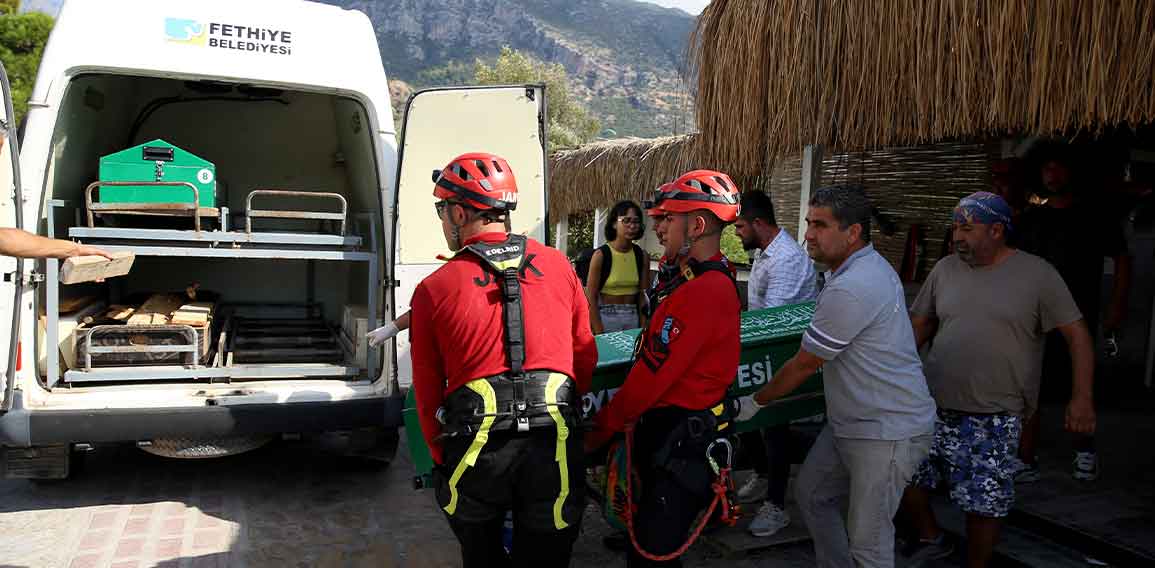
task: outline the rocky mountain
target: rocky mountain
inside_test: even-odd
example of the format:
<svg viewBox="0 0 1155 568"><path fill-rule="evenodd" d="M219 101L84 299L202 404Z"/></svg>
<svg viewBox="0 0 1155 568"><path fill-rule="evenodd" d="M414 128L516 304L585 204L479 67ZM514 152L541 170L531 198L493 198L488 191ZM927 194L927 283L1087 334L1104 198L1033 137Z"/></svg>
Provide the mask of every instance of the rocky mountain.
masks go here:
<svg viewBox="0 0 1155 568"><path fill-rule="evenodd" d="M611 136L658 136L686 130L686 121L692 118L692 104L681 75L687 41L695 20L683 11L631 0L321 0L328 3L365 12L373 22L386 69L390 76L418 87L470 82L474 60L494 58L503 46L510 46L544 61L561 63L567 70L574 88Z"/></svg>

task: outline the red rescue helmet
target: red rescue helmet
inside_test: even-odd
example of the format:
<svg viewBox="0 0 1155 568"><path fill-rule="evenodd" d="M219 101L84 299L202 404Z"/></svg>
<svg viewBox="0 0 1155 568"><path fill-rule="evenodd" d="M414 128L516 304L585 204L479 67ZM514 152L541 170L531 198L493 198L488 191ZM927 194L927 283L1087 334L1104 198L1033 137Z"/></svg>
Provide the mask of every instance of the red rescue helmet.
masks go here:
<svg viewBox="0 0 1155 568"><path fill-rule="evenodd" d="M687 213L697 210L705 209L712 212L722 221L728 223L734 222L740 214L740 194L735 184L727 174L711 170L694 170L684 174L671 183L659 187L654 194L653 207L669 213Z"/></svg>
<svg viewBox="0 0 1155 568"><path fill-rule="evenodd" d="M516 209L517 201L517 185L511 168L505 159L490 153L467 153L455 158L441 170L433 170L434 196L442 200L456 199L479 210L488 210L492 209L510 211Z"/></svg>

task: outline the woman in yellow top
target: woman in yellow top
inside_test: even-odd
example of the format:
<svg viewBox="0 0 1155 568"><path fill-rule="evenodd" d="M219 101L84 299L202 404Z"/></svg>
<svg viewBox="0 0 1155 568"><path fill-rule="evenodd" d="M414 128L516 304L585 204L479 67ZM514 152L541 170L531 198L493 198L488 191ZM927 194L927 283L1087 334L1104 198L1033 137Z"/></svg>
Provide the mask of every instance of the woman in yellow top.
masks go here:
<svg viewBox="0 0 1155 568"><path fill-rule="evenodd" d="M594 334L642 327L645 325L643 283L650 282L649 258L643 250L633 242L644 235L643 215L640 206L629 200L617 203L610 211L604 231L607 244L597 249L591 257L587 279L586 294L591 307L591 327Z"/></svg>

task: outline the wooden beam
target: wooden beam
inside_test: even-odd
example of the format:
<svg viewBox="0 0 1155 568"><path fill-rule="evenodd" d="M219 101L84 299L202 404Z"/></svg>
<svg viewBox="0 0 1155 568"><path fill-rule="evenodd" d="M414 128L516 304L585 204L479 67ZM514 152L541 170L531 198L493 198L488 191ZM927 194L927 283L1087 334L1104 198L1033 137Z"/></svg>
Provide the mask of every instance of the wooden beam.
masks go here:
<svg viewBox="0 0 1155 568"><path fill-rule="evenodd" d="M806 217L808 213L809 201L813 191L820 187L820 179L822 159L822 145L808 145L804 148L801 173L801 184L799 200L799 213L797 239L800 244L804 242L806 229Z"/></svg>
<svg viewBox="0 0 1155 568"><path fill-rule="evenodd" d="M600 208L595 210L593 224L593 248L597 248L604 244L605 244L604 233L604 227L607 219L608 209Z"/></svg>
<svg viewBox="0 0 1155 568"><path fill-rule="evenodd" d="M564 254L567 254L568 236L569 231L568 226L568 217L563 215L555 226L554 241L554 247Z"/></svg>

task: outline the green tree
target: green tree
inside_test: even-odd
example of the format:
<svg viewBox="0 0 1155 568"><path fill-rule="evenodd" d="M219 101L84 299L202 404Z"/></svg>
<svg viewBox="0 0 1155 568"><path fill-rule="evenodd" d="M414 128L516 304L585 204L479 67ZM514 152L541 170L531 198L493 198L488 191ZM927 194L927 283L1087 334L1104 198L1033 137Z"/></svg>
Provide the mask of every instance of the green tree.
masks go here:
<svg viewBox="0 0 1155 568"><path fill-rule="evenodd" d="M730 261L741 264L750 264L749 254L744 248L740 238L737 234L733 225L728 225L723 232L721 240L721 249L723 253Z"/></svg>
<svg viewBox="0 0 1155 568"><path fill-rule="evenodd" d="M492 66L479 59L475 63L474 81L480 85L491 85L541 83L546 85L548 137L549 146L551 151L578 146L593 139L600 130L600 125L571 93L566 72L562 64L546 64L505 46Z"/></svg>
<svg viewBox="0 0 1155 568"><path fill-rule="evenodd" d="M43 13L16 14L11 2L7 0L0 0L0 41L0 58L7 72L11 85L15 116L12 123L17 125L25 113L44 47L54 23L53 18Z"/></svg>

